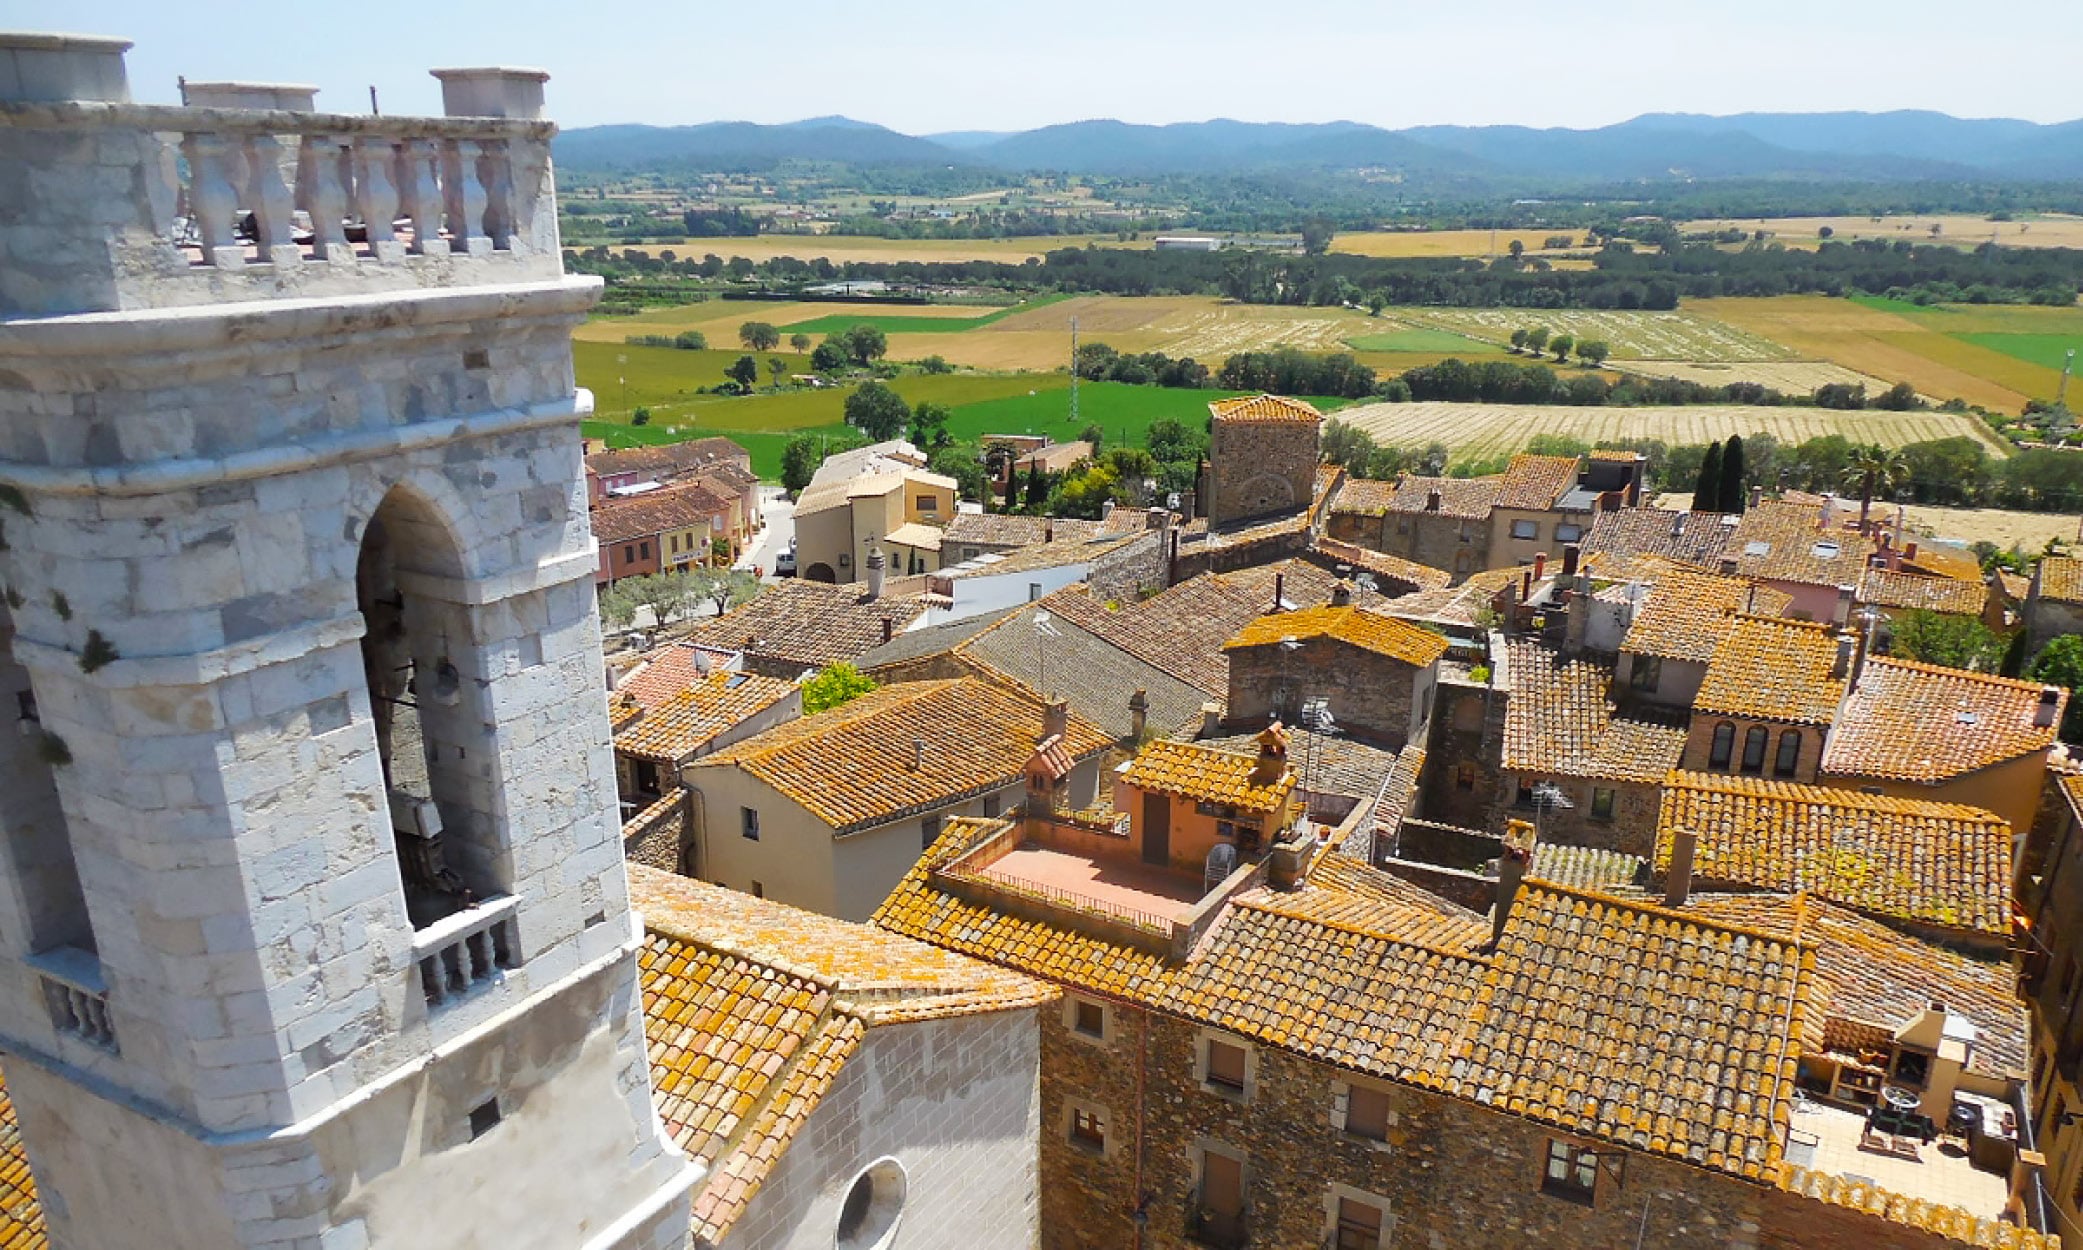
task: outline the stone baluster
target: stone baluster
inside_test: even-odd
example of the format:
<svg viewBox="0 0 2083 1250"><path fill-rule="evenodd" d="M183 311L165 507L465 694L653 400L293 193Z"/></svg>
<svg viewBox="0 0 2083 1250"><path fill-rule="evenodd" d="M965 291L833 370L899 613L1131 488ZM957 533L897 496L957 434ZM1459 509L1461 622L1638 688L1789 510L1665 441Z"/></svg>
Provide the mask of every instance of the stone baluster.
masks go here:
<svg viewBox="0 0 2083 1250"><path fill-rule="evenodd" d="M356 138L353 147L357 204L372 256L380 261L395 262L403 258L403 245L396 239L394 223L399 214L400 202L396 171L400 158L389 137L363 135Z"/></svg>
<svg viewBox="0 0 2083 1250"><path fill-rule="evenodd" d="M400 167L398 186L403 203L403 212L413 223L414 237L409 249L413 254L442 256L450 253L448 243L440 237L442 207L433 146L427 139L407 139L400 145Z"/></svg>
<svg viewBox="0 0 2083 1250"><path fill-rule="evenodd" d="M440 146L445 205L453 251L476 256L488 254L493 248L484 226L487 198L479 170L479 143L466 139L444 140Z"/></svg>
<svg viewBox="0 0 2083 1250"><path fill-rule="evenodd" d="M234 231L239 204L238 186L243 177L244 151L223 134L202 132L185 135L182 147L190 168L189 210L201 240L206 263L223 268L238 268L245 264L245 252Z"/></svg>
<svg viewBox="0 0 2083 1250"><path fill-rule="evenodd" d="M301 264L302 254L294 242L292 233L293 199L283 177L280 141L273 135L250 135L245 140L249 178L246 201L255 223L256 242L262 259L278 265Z"/></svg>
<svg viewBox="0 0 2083 1250"><path fill-rule="evenodd" d="M512 250L514 237L513 184L508 144L501 139L480 144L481 154L479 161L480 181L486 196L484 229L495 250Z"/></svg>
<svg viewBox="0 0 2083 1250"><path fill-rule="evenodd" d="M343 178L342 144L334 135L308 134L301 139L298 167L298 202L311 219L313 234L313 255L328 260L349 260L354 255L345 238L344 223L348 213L349 185Z"/></svg>

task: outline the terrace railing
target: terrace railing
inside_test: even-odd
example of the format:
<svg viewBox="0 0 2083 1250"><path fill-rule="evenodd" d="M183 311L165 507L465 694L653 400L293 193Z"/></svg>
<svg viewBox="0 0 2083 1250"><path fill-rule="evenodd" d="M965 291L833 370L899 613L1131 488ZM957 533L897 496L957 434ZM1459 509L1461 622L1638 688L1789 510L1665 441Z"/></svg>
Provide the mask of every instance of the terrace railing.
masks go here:
<svg viewBox="0 0 2083 1250"><path fill-rule="evenodd" d="M98 958L91 952L71 947L60 947L33 955L29 961L37 972L53 1025L60 1033L77 1037L111 1053L118 1049L116 1035L109 1008L108 993Z"/></svg>
<svg viewBox="0 0 2083 1250"><path fill-rule="evenodd" d="M458 912L420 930L414 934L413 956L430 1011L445 1007L500 979L506 971L520 966L522 956L517 927L519 899L501 895Z"/></svg>

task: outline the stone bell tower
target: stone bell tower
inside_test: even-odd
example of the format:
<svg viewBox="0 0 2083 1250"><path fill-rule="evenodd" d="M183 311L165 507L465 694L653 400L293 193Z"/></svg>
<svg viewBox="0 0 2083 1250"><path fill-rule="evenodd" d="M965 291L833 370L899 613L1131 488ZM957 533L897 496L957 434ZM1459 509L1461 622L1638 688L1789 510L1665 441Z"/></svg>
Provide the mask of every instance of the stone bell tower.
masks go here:
<svg viewBox="0 0 2083 1250"><path fill-rule="evenodd" d="M403 118L314 112L309 92L218 83L187 107L131 104L120 41L6 34L0 38L0 738L0 1051L55 1244L67 1250L526 1247L650 1250L685 1245L697 1168L667 1144L650 1101L635 948L620 848L577 422L591 403L574 385L568 337L599 289L561 271L540 72L440 70L447 117Z"/></svg>

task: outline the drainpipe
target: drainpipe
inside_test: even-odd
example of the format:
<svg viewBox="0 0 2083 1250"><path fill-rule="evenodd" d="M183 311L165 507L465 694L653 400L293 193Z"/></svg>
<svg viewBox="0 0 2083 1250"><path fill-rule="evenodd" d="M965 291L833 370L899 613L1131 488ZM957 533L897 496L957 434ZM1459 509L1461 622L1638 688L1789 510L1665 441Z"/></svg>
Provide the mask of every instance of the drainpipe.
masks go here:
<svg viewBox="0 0 2083 1250"><path fill-rule="evenodd" d="M2028 1173L2019 1196L2025 1205L2033 1231L2045 1233L2050 1227L2046 1203L2044 1176L2041 1169L2036 1168ZM2012 1089L2012 1102L2018 1125L2018 1145L2021 1162L2014 1162L2014 1167L2023 1167L2022 1158L2026 1152L2039 1153L2035 1129L2027 1102L2026 1085L2021 1082Z"/></svg>

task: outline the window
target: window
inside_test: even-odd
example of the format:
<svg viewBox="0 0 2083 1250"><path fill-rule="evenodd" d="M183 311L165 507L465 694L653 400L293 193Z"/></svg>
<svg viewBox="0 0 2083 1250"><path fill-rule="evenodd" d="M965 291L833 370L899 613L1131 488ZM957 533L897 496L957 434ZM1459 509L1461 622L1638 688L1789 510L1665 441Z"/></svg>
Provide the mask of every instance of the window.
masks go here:
<svg viewBox="0 0 2083 1250"><path fill-rule="evenodd" d="M917 511L930 513L937 512L937 501L933 495L927 494L917 496Z"/></svg>
<svg viewBox="0 0 2083 1250"><path fill-rule="evenodd" d="M1389 1120L1389 1100L1386 1092L1375 1088L1355 1085L1348 1090L1344 1130L1347 1134L1376 1141L1385 1141Z"/></svg>
<svg viewBox="0 0 2083 1250"><path fill-rule="evenodd" d="M848 1190L837 1225L835 1241L836 1250L879 1250L893 1243L906 1197L907 1179L902 1167L895 1159L883 1158L864 1170Z"/></svg>
<svg viewBox="0 0 2083 1250"><path fill-rule="evenodd" d="M1455 783L1457 788L1464 791L1471 791L1475 788L1476 776L1476 767L1471 763L1463 762L1457 765Z"/></svg>
<svg viewBox="0 0 2083 1250"><path fill-rule="evenodd" d="M1764 726L1752 726L1746 732L1741 767L1741 772L1748 774L1762 774L1769 732Z"/></svg>
<svg viewBox="0 0 2083 1250"><path fill-rule="evenodd" d="M1611 821L1614 817L1616 802L1616 793L1614 789L1594 786L1592 792L1592 797L1590 813L1593 819L1603 821Z"/></svg>
<svg viewBox="0 0 2083 1250"><path fill-rule="evenodd" d="M1515 786L1514 802L1517 807L1530 808L1534 805L1534 795L1533 782L1525 777L1514 778Z"/></svg>
<svg viewBox="0 0 2083 1250"><path fill-rule="evenodd" d="M741 830L744 838L756 841L760 839L760 829L759 814L756 809L748 807L741 807Z"/></svg>
<svg viewBox="0 0 2083 1250"><path fill-rule="evenodd" d="M470 1138L476 1140L484 1136L500 1123L502 1116L496 1095L473 1107L469 1114Z"/></svg>
<svg viewBox="0 0 2083 1250"><path fill-rule="evenodd" d="M1104 1120L1102 1114L1095 1110L1073 1107L1070 1114L1069 1139L1074 1146L1093 1152L1104 1152L1105 1146Z"/></svg>
<svg viewBox="0 0 2083 1250"><path fill-rule="evenodd" d="M1734 724L1727 722L1720 722L1713 729L1708 767L1712 769L1727 769L1731 763L1735 732Z"/></svg>
<svg viewBox="0 0 2083 1250"><path fill-rule="evenodd" d="M625 544L623 555L625 563L631 563L635 562L637 558L635 544Z"/></svg>
<svg viewBox="0 0 2083 1250"><path fill-rule="evenodd" d="M1556 541L1564 543L1570 543L1579 541L1584 533L1583 527L1575 524L1564 523L1557 526L1554 534Z"/></svg>
<svg viewBox="0 0 2083 1250"><path fill-rule="evenodd" d="M1660 684L1661 661L1659 657L1635 655L1631 666L1629 683L1632 689L1640 691L1654 691Z"/></svg>
<svg viewBox="0 0 2083 1250"><path fill-rule="evenodd" d="M1334 1250L1376 1250L1380 1247L1384 1221L1384 1212L1379 1206L1341 1196L1337 1201L1335 1236L1332 1243Z"/></svg>
<svg viewBox="0 0 2083 1250"><path fill-rule="evenodd" d="M930 849L942 831L944 817L940 814L933 814L922 818L921 822L922 849Z"/></svg>
<svg viewBox="0 0 2083 1250"><path fill-rule="evenodd" d="M651 555L651 546L649 541L645 540L639 544L639 557L642 559L649 559Z"/></svg>
<svg viewBox="0 0 2083 1250"><path fill-rule="evenodd" d="M1512 538L1525 540L1536 539L1538 535L1538 524L1532 520L1517 520L1512 522L1510 532Z"/></svg>
<svg viewBox="0 0 2083 1250"><path fill-rule="evenodd" d="M1072 1027L1077 1033L1093 1038L1103 1038L1105 1034L1105 1009L1102 1003L1075 997L1072 1003Z"/></svg>
<svg viewBox="0 0 2083 1250"><path fill-rule="evenodd" d="M995 794L985 795L982 801L982 811L985 818L995 818L1001 814L1002 801L999 795Z"/></svg>
<svg viewBox="0 0 2083 1250"><path fill-rule="evenodd" d="M1800 730L1787 729L1780 734L1774 766L1774 775L1778 777L1790 777L1795 775L1802 744Z"/></svg>
<svg viewBox="0 0 2083 1250"><path fill-rule="evenodd" d="M18 706L18 719L25 722L38 722L40 718L33 690L26 689L17 693L16 697Z"/></svg>
<svg viewBox="0 0 2083 1250"><path fill-rule="evenodd" d="M1550 1138L1542 1186L1544 1192L1589 1206L1593 1202L1597 1176L1597 1156L1593 1151L1581 1148L1565 1141Z"/></svg>
<svg viewBox="0 0 2083 1250"><path fill-rule="evenodd" d="M1209 1038L1206 1044L1206 1068L1205 1083L1218 1090L1240 1095L1246 1090L1246 1051L1243 1046Z"/></svg>

